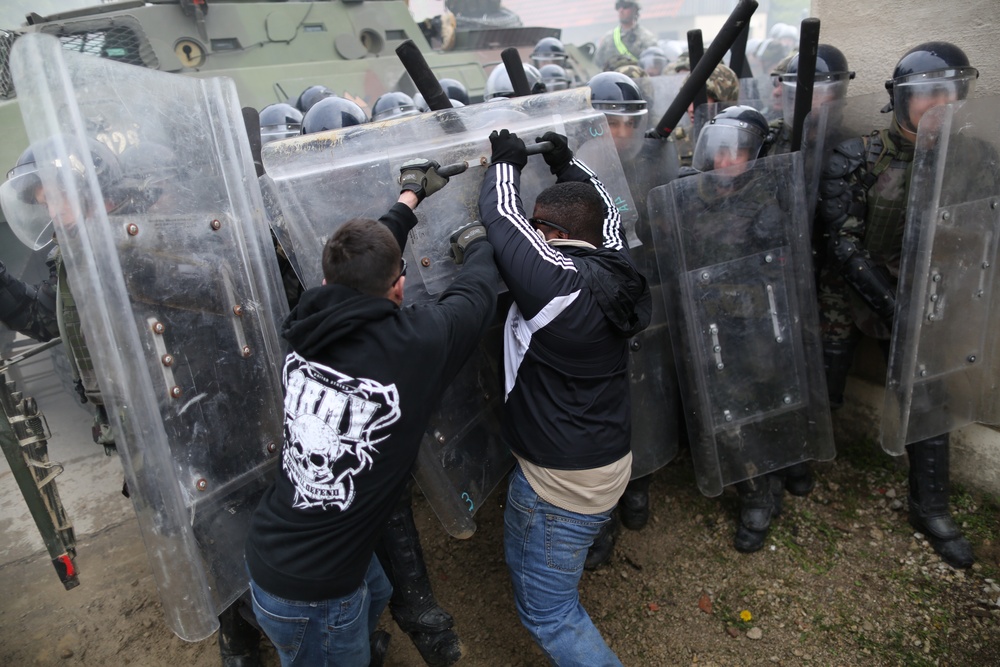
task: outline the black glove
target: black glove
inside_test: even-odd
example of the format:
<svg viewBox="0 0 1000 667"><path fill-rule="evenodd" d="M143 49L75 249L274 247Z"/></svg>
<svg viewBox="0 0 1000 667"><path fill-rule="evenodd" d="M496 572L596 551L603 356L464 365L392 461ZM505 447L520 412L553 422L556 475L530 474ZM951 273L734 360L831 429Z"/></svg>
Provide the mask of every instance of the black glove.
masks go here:
<svg viewBox="0 0 1000 667"><path fill-rule="evenodd" d="M466 252L469 246L478 242L487 240L487 233L485 228L480 222L474 222L460 228L451 234L450 238L451 248L451 256L456 264L463 264Z"/></svg>
<svg viewBox="0 0 1000 667"><path fill-rule="evenodd" d="M401 192L409 190L415 193L420 201L440 190L448 183L449 179L439 174L437 170L440 166L436 161L419 158L415 158L405 162L400 168L399 182L401 186Z"/></svg>
<svg viewBox="0 0 1000 667"><path fill-rule="evenodd" d="M552 143L552 149L544 153L543 156L546 163L550 168L552 174L557 175L565 169L573 158L573 151L569 149L566 136L557 133L550 130L541 136L536 138L536 142L541 142L546 141Z"/></svg>
<svg viewBox="0 0 1000 667"><path fill-rule="evenodd" d="M505 129L498 131L494 130L489 137L492 147L491 164L506 162L523 169L527 162L527 154L524 142L514 134Z"/></svg>

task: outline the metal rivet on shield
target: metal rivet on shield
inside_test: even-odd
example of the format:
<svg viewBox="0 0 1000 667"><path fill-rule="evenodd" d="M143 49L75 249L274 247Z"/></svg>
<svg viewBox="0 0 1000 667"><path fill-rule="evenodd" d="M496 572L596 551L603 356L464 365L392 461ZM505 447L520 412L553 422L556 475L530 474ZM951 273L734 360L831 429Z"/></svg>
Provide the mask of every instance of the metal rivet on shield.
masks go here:
<svg viewBox="0 0 1000 667"><path fill-rule="evenodd" d="M447 440L445 436L440 432L439 431L435 431L435 438L440 444L444 444Z"/></svg>
<svg viewBox="0 0 1000 667"><path fill-rule="evenodd" d="M233 306L233 313L237 316L242 316L243 312L243 308L242 305L238 304Z"/></svg>
<svg viewBox="0 0 1000 667"><path fill-rule="evenodd" d="M936 319L935 315L933 313L929 313L927 317L928 320L932 321Z"/></svg>
<svg viewBox="0 0 1000 667"><path fill-rule="evenodd" d="M996 209L998 206L998 202L996 201L992 201L990 204L991 209Z"/></svg>
<svg viewBox="0 0 1000 667"><path fill-rule="evenodd" d="M784 404L789 404L793 401L792 400L791 396L787 395L784 395L782 399Z"/></svg>
<svg viewBox="0 0 1000 667"><path fill-rule="evenodd" d="M196 487L198 491L204 491L207 489L208 483L205 478L201 478L196 481Z"/></svg>
<svg viewBox="0 0 1000 667"><path fill-rule="evenodd" d="M165 354L160 358L163 365L168 367L174 364L174 359L172 355L168 354Z"/></svg>
<svg viewBox="0 0 1000 667"><path fill-rule="evenodd" d="M767 254L764 259L766 263L772 263L774 258L773 257L771 254Z"/></svg>
<svg viewBox="0 0 1000 667"><path fill-rule="evenodd" d="M922 377L926 377L928 373L925 367L921 366L919 372L919 376Z"/></svg>
<svg viewBox="0 0 1000 667"><path fill-rule="evenodd" d="M212 230L217 231L221 228L221 224L220 220L216 219L213 219L210 223Z"/></svg>
<svg viewBox="0 0 1000 667"><path fill-rule="evenodd" d="M982 267L983 269L987 269L991 266L989 261L985 261L982 263Z"/></svg>
<svg viewBox="0 0 1000 667"><path fill-rule="evenodd" d="M936 294L932 294L930 297L930 301L935 302L938 300L938 295Z"/></svg>
<svg viewBox="0 0 1000 667"><path fill-rule="evenodd" d="M777 336L776 335L775 340L778 343L782 343L783 341L783 337L781 336Z"/></svg>
<svg viewBox="0 0 1000 667"><path fill-rule="evenodd" d="M946 221L950 219L950 214L947 210L942 213L942 220Z"/></svg>
<svg viewBox="0 0 1000 667"><path fill-rule="evenodd" d="M251 356L251 348L248 346L243 346L241 351L243 356L243 357L247 357Z"/></svg>
<svg viewBox="0 0 1000 667"><path fill-rule="evenodd" d="M170 389L170 396L173 398L180 398L182 394L182 390L179 386L175 386Z"/></svg>
<svg viewBox="0 0 1000 667"><path fill-rule="evenodd" d="M974 363L976 360L976 356L974 355L970 355L967 357L967 361L970 363Z"/></svg>
<svg viewBox="0 0 1000 667"><path fill-rule="evenodd" d="M941 275L939 274L935 274L932 276L932 280L935 282L940 282L941 278Z"/></svg>
<svg viewBox="0 0 1000 667"><path fill-rule="evenodd" d="M713 324L714 325L710 325L709 331L712 335L718 333L718 328L717 326Z"/></svg>
<svg viewBox="0 0 1000 667"><path fill-rule="evenodd" d="M159 322L155 322L152 326L152 331L157 334L164 334L165 328L163 324Z"/></svg>
<svg viewBox="0 0 1000 667"><path fill-rule="evenodd" d="M129 223L126 228L128 235L132 236L136 236L139 232L139 226L134 223Z"/></svg>
<svg viewBox="0 0 1000 667"><path fill-rule="evenodd" d="M276 452L277 448L276 443L272 442L269 442L266 447L266 451L270 454L274 454Z"/></svg>
<svg viewBox="0 0 1000 667"><path fill-rule="evenodd" d="M641 344L639 340L635 339L633 339L630 343L630 347L632 351L637 351L641 348Z"/></svg>
<svg viewBox="0 0 1000 667"><path fill-rule="evenodd" d="M421 265L426 268L430 266L431 265L431 261L429 257L422 257L420 261Z"/></svg>
<svg viewBox="0 0 1000 667"><path fill-rule="evenodd" d="M704 272L701 274L701 278L704 282L705 281L709 280L710 276L709 272Z"/></svg>
<svg viewBox="0 0 1000 667"><path fill-rule="evenodd" d="M732 413L728 410L724 410L724 415L725 421L730 422L733 420Z"/></svg>
<svg viewBox="0 0 1000 667"><path fill-rule="evenodd" d="M717 368L718 370L722 370L725 368L725 364L722 362L718 362L717 364Z"/></svg>

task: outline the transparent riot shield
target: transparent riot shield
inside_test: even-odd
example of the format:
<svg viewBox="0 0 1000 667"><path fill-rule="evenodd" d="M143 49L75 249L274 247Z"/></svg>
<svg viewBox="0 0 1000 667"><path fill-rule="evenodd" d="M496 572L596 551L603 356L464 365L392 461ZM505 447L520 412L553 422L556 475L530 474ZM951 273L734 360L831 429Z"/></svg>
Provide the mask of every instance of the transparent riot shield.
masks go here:
<svg viewBox="0 0 1000 667"><path fill-rule="evenodd" d="M803 182L801 157L798 153L761 159L744 165L745 171L713 171L678 180L652 191L648 199L656 257L659 264L668 323L671 328L685 414L699 488L705 495L718 495L724 486L808 460L828 460L834 456L832 428L824 376L803 191L787 184Z"/></svg>
<svg viewBox="0 0 1000 667"><path fill-rule="evenodd" d="M639 80L640 86L643 96L647 103L648 113L648 129L655 127L677 95L687 77L686 74L669 74L652 77L644 77Z"/></svg>
<svg viewBox="0 0 1000 667"><path fill-rule="evenodd" d="M1000 118L995 97L934 108L922 116L917 137L901 263L881 431L881 444L888 453L902 455L906 444L951 431L972 422L1000 424L999 382L1000 378L1000 352L996 333L1000 316L1000 295L996 275L1000 214Z"/></svg>
<svg viewBox="0 0 1000 667"><path fill-rule="evenodd" d="M248 587L242 548L251 514L267 484L282 434L280 347L275 327L285 310L277 268L234 87L229 80L185 78L64 51L53 36L29 33L17 41L10 64L37 165L40 190L52 211L66 279L59 287L65 313L67 296L74 297L85 340L76 351L89 353L99 380L101 398L109 417L168 624L183 640L203 640L218 627L217 615Z"/></svg>
<svg viewBox="0 0 1000 667"><path fill-rule="evenodd" d="M588 87L421 114L268 144L262 155L306 288L321 284L321 251L325 240L345 221L359 217L378 219L398 197L399 166L413 157L431 158L442 165L468 162L469 170L454 177L442 192L425 200L415 212L420 223L411 231L404 254L413 270L408 273L406 303L433 302L461 270L449 257L449 233L477 218L479 190L491 150L488 138L491 130L507 128L531 143L549 129L567 135L570 147L598 174L621 212L630 244L638 244L635 234L637 215L604 115L590 108ZM500 335L498 323L444 394L439 412L432 418L422 444L414 476L448 533L464 539L475 532L474 514L511 467L513 458L496 436L497 413L503 396L497 378L499 344L491 345L489 339ZM556 181L540 156L531 157L521 177L521 198L529 212L538 193Z"/></svg>

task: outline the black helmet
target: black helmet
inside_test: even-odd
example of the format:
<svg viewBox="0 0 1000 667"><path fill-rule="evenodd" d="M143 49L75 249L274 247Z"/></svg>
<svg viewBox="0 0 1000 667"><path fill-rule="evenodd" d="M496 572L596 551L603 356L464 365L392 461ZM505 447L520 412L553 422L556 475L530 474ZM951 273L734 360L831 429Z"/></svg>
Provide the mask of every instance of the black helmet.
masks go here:
<svg viewBox="0 0 1000 667"><path fill-rule="evenodd" d="M563 43L558 39L554 37L545 37L537 42L531 55L530 58L535 67L540 69L547 64L554 64L565 67L567 59L567 54Z"/></svg>
<svg viewBox="0 0 1000 667"><path fill-rule="evenodd" d="M588 86L591 90L591 105L596 110L602 111L607 114L624 115L643 115L647 113L647 104L637 84L629 77L618 72L603 72L596 75L588 82Z"/></svg>
<svg viewBox="0 0 1000 667"><path fill-rule="evenodd" d="M818 105L846 98L848 82L855 77L855 72L848 69L848 63L842 52L834 46L826 44L818 44L817 51L813 96L814 109ZM793 121L799 59L799 54L795 54L787 63L784 71L776 76L781 85L782 111L784 121L790 126Z"/></svg>
<svg viewBox="0 0 1000 667"><path fill-rule="evenodd" d="M505 98L514 96L514 89L504 63L501 63L493 69L488 78L484 88L484 102L499 97ZM523 64L524 72L526 76L529 87L534 90L535 85L541 83L541 77L537 68L529 64Z"/></svg>
<svg viewBox="0 0 1000 667"><path fill-rule="evenodd" d="M539 71L543 82L545 84L547 92L551 92L559 90L565 90L569 88L571 82L564 68L554 63L550 63L541 67Z"/></svg>
<svg viewBox="0 0 1000 667"><path fill-rule="evenodd" d="M897 121L902 128L914 133L919 119L910 118L910 102L916 97L932 96L941 98L941 104L964 100L974 91L978 70L971 66L967 56L959 47L947 42L927 42L910 49L895 66L892 79L885 83L891 101L882 112L893 110Z"/></svg>
<svg viewBox="0 0 1000 667"><path fill-rule="evenodd" d="M638 62L648 75L653 76L661 75L669 60L664 50L658 46L653 46L646 49L640 54Z"/></svg>
<svg viewBox="0 0 1000 667"><path fill-rule="evenodd" d="M301 129L303 118L303 113L295 107L286 103L276 103L264 107L259 113L260 130L262 143L267 143L301 134Z"/></svg>
<svg viewBox="0 0 1000 667"><path fill-rule="evenodd" d="M722 111L703 127L699 135L692 161L692 167L699 171L709 171L715 168L717 156L724 151L731 158L740 158L740 162L747 162L757 158L768 135L769 127L766 119L759 111L750 106L736 105Z"/></svg>
<svg viewBox="0 0 1000 667"><path fill-rule="evenodd" d="M319 100L329 97L335 97L336 95L332 90L322 85L315 85L307 88L301 93L294 105L305 115Z"/></svg>
<svg viewBox="0 0 1000 667"><path fill-rule="evenodd" d="M439 84L449 99L456 100L462 103L463 106L469 104L469 97L467 88L464 84L457 80L452 78L444 78L439 80Z"/></svg>
<svg viewBox="0 0 1000 667"><path fill-rule="evenodd" d="M52 240L52 220L47 206L37 203L36 194L43 181L68 185L72 182L78 194L85 202L89 202L91 193L87 181L88 170L92 167L104 200L117 206L121 199L122 170L117 158L106 145L86 137L87 154L80 154L77 149L79 141L75 136L59 135L32 146L23 152L12 169L7 174L7 179L0 187L0 204L13 232L26 245L37 250L47 245ZM55 197L55 193L45 193L48 199ZM43 179L45 173L51 174Z"/></svg>
<svg viewBox="0 0 1000 667"><path fill-rule="evenodd" d="M406 94L401 92L390 92L381 96L377 99L372 107L372 121L384 120L390 118L412 115L419 113L418 109L413 98Z"/></svg>
<svg viewBox="0 0 1000 667"><path fill-rule="evenodd" d="M330 97L319 100L306 114L303 120L302 134L309 134L363 124L368 120L364 111L355 103L344 98L336 97Z"/></svg>

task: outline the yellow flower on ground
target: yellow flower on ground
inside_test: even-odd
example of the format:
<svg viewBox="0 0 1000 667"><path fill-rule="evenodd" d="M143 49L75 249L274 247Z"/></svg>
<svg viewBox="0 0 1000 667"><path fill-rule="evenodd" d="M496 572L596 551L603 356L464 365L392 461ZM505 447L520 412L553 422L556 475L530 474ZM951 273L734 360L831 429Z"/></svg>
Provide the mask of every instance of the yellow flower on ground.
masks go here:
<svg viewBox="0 0 1000 667"><path fill-rule="evenodd" d="M742 622L748 622L752 620L752 613L748 610L744 610L740 612L740 618Z"/></svg>

